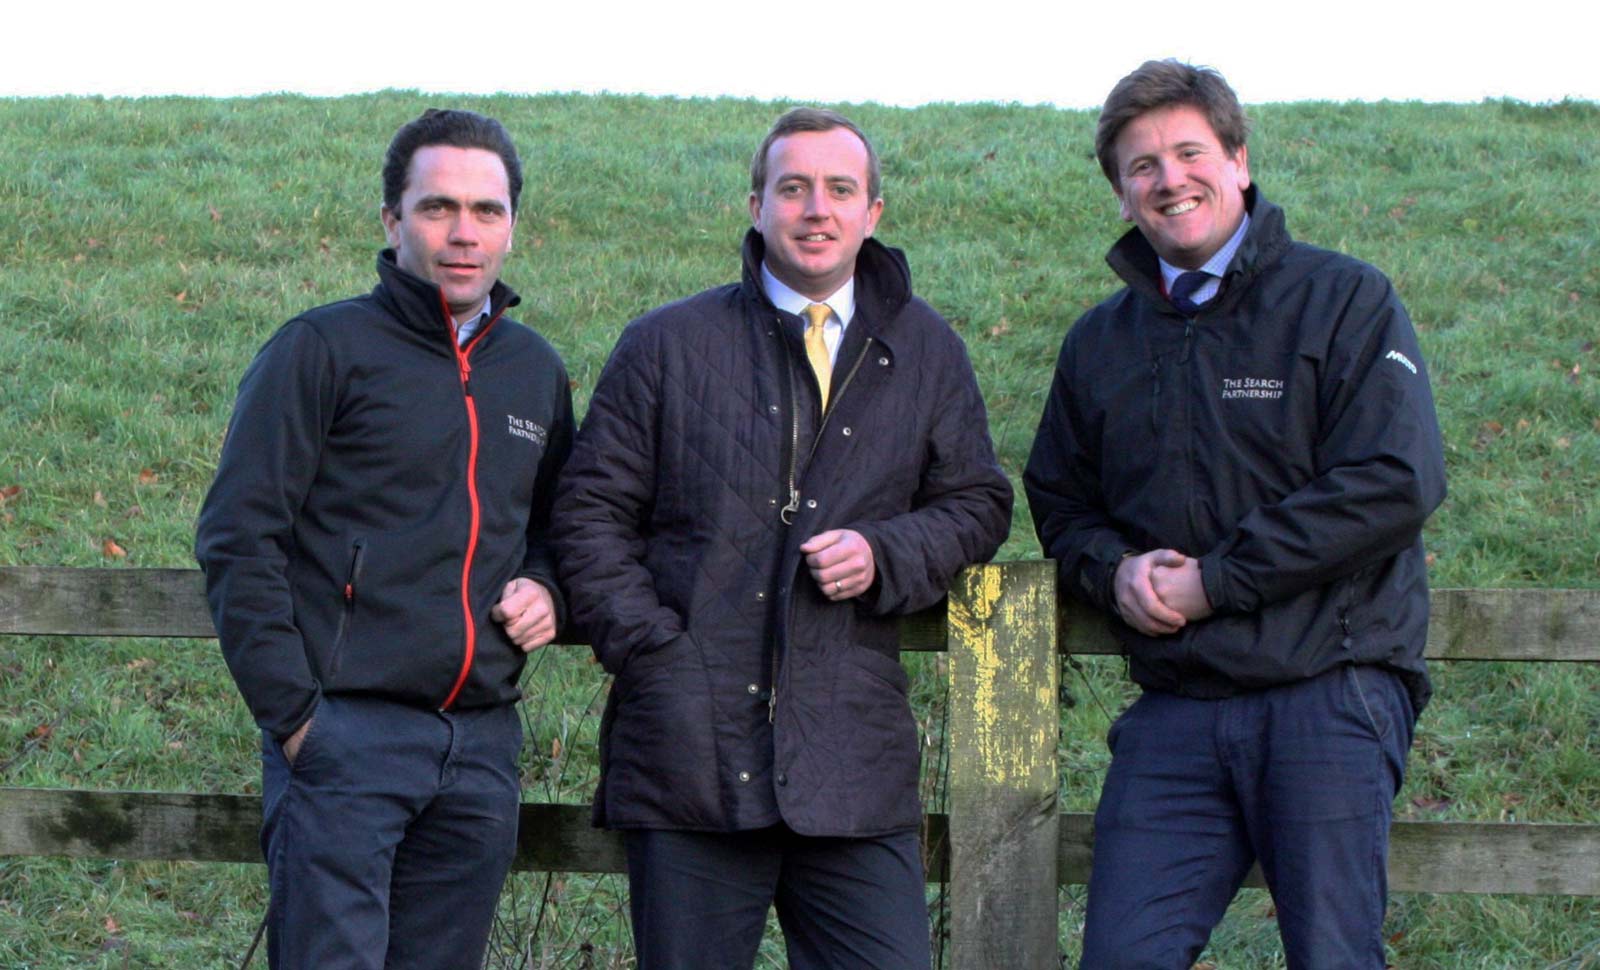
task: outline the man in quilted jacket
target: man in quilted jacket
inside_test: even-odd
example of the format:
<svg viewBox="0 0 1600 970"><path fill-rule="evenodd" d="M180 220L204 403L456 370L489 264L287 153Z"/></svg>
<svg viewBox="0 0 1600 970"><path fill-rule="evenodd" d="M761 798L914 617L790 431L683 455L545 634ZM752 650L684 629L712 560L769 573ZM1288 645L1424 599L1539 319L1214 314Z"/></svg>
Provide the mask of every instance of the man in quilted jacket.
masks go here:
<svg viewBox="0 0 1600 970"><path fill-rule="evenodd" d="M1008 531L1013 493L993 454L983 401L962 341L937 312L913 295L906 258L872 238L883 210L876 154L858 126L834 112L798 108L780 117L754 155L741 280L650 311L625 328L603 373L559 489L555 514L558 558L574 616L614 680L601 730L602 777L595 803L596 824L625 831L637 954L643 969L752 966L770 907L776 906L793 968L927 968L930 950L919 839L919 740L898 655L898 617L937 603L959 569L992 556Z"/></svg>

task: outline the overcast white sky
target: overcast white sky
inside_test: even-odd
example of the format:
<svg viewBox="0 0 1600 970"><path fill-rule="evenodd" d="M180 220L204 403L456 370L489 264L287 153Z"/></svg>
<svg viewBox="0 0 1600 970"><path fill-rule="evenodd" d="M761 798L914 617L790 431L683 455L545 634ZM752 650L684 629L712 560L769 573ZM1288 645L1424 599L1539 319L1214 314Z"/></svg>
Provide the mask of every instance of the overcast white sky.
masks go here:
<svg viewBox="0 0 1600 970"><path fill-rule="evenodd" d="M993 101L1096 107L1114 82L1147 57L1175 56L1221 69L1246 103L1315 99L1465 101L1505 96L1532 102L1600 98L1600 68L1592 50L1600 17L1587 0L1527 0L1506 4L1355 0L1306 5L1280 0L1196 2L1102 0L1080 8L1063 2L862 0L818 6L721 0L642 4L581 0L437 0L433 2L160 0L121 4L72 0L30 0L0 15L8 40L0 66L0 97L61 94L237 96L279 91L334 95L397 88L463 93L572 91L914 104L936 101Z"/></svg>

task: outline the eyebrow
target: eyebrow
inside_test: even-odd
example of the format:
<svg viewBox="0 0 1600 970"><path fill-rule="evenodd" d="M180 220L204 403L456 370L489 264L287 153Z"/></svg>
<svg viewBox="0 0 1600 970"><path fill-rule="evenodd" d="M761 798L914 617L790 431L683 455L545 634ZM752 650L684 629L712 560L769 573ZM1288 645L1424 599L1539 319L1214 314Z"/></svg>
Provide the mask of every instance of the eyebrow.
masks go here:
<svg viewBox="0 0 1600 970"><path fill-rule="evenodd" d="M830 174L823 176L823 181L829 183L848 183L852 185L859 185L861 181L852 175L844 174ZM776 177L774 181L778 184L793 181L799 181L809 183L813 180L810 176L797 173L784 173Z"/></svg>
<svg viewBox="0 0 1600 970"><path fill-rule="evenodd" d="M414 208L420 208L431 205L442 205L453 209L462 207L463 203L460 199L444 194L434 194L419 197L414 204ZM495 199L483 199L465 203L468 207L479 210L487 209L502 212L507 211L507 206L502 201Z"/></svg>

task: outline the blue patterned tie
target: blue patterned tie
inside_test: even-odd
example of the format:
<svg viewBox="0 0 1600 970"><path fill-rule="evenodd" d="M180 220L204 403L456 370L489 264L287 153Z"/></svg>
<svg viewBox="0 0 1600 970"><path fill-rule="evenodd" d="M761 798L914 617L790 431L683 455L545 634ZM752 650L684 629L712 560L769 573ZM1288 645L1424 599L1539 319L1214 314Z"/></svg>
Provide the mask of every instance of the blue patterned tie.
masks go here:
<svg viewBox="0 0 1600 970"><path fill-rule="evenodd" d="M1211 278L1211 274L1201 271L1188 271L1179 275L1173 282L1170 292L1170 299L1174 306L1187 316L1194 316L1202 305L1195 302L1191 297Z"/></svg>

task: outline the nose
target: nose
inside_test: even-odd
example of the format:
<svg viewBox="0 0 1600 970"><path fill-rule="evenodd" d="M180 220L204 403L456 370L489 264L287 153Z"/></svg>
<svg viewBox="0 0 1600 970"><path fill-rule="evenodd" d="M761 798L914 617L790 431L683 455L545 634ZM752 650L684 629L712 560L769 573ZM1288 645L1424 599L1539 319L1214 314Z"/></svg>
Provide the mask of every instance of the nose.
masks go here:
<svg viewBox="0 0 1600 970"><path fill-rule="evenodd" d="M804 214L808 218L820 218L826 216L829 211L826 187L822 185L816 185L806 192Z"/></svg>
<svg viewBox="0 0 1600 970"><path fill-rule="evenodd" d="M479 239L478 227L471 211L460 211L453 220L450 227L449 240L450 244L467 246L476 245Z"/></svg>
<svg viewBox="0 0 1600 970"><path fill-rule="evenodd" d="M1186 181L1186 167L1176 160L1162 159L1157 162L1157 188L1166 189L1182 186Z"/></svg>

